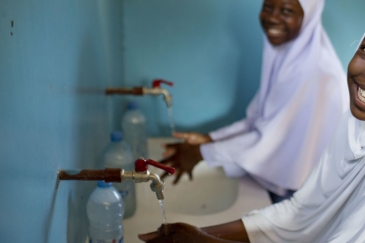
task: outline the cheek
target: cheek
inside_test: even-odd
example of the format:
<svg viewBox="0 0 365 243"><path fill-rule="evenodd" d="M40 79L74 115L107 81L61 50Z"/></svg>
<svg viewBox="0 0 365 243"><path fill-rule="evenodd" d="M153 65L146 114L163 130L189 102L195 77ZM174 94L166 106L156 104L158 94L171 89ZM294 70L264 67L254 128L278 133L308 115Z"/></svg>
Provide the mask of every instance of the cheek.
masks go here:
<svg viewBox="0 0 365 243"><path fill-rule="evenodd" d="M360 58L355 55L353 59L350 62L348 66L348 76L351 77L355 77L362 74L363 73L365 73L365 60L364 60Z"/></svg>
<svg viewBox="0 0 365 243"><path fill-rule="evenodd" d="M292 36L297 36L299 33L301 29L302 23L302 21L298 21L296 18L294 21L293 19L290 25L290 32Z"/></svg>
<svg viewBox="0 0 365 243"><path fill-rule="evenodd" d="M288 30L289 33L293 36L298 35L301 29L302 25L303 17L294 15L294 16L289 17L285 20Z"/></svg>

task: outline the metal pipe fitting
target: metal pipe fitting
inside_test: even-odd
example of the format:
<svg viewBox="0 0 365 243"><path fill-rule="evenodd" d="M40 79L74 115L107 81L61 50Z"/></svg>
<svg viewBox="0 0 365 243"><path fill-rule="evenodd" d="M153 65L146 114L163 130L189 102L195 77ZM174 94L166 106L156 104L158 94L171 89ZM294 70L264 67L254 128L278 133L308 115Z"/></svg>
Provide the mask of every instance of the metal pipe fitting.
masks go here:
<svg viewBox="0 0 365 243"><path fill-rule="evenodd" d="M149 177L152 182L150 185L151 190L156 193L157 199L159 200L163 200L164 198L163 190L164 188L164 183L157 174L152 173L151 172Z"/></svg>
<svg viewBox="0 0 365 243"><path fill-rule="evenodd" d="M166 89L160 88L149 88L143 87L142 90L143 94L158 95L163 95L163 97L168 107L171 107L172 105L172 97Z"/></svg>
<svg viewBox="0 0 365 243"><path fill-rule="evenodd" d="M152 191L156 193L158 200L163 200L164 198L163 190L164 188L164 183L157 174L151 173L150 171L146 171L142 173L137 172L133 171L128 171L122 170L121 173L121 181L127 180L131 180L136 183L141 183L151 181L150 187Z"/></svg>

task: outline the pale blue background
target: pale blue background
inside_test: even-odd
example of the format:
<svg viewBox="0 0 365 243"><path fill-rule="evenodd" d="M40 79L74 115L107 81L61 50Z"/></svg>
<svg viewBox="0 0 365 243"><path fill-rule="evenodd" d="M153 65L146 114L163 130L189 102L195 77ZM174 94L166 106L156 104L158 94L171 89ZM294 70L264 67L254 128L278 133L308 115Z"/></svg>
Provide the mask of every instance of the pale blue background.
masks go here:
<svg viewBox="0 0 365 243"><path fill-rule="evenodd" d="M0 220L0 242L77 243L83 242L87 232L85 209L86 200L95 183L87 182L62 182L55 191L56 175L58 168L89 168L94 166L108 140L108 132L119 127L119 121L126 101L119 97L105 97L99 92L107 86L120 86L149 85L154 78L162 78L176 82L173 88L167 88L173 96L174 120L179 130L194 130L206 132L244 117L244 109L258 87L261 58L262 35L257 18L261 2L257 0L61 0L0 0ZM363 32L363 12L365 4L364 0L329 0L324 15L324 23L345 68L357 44L350 45L360 38ZM169 136L169 129L166 107L161 97L136 97L148 121L148 135L153 136Z"/></svg>

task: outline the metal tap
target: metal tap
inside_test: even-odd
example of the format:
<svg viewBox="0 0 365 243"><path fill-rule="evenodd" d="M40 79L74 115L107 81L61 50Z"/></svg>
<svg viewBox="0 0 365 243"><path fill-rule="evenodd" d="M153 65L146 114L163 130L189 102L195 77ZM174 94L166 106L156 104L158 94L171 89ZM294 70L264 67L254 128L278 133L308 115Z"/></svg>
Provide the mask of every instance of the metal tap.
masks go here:
<svg viewBox="0 0 365 243"><path fill-rule="evenodd" d="M155 192L158 200L164 200L163 188L164 190L164 183L157 174L148 171L148 165L151 165L166 171L170 174L175 174L175 168L165 166L157 162L150 159L146 160L142 158L140 158L135 161L135 171L126 171L121 168L106 168L103 170L91 170L87 169L83 170L59 170L58 175L58 180L85 180L89 181L96 180L102 180L106 182L116 182L121 183L124 181L131 180L136 183L139 183L151 181L150 187L153 192Z"/></svg>
<svg viewBox="0 0 365 243"><path fill-rule="evenodd" d="M172 107L172 97L168 91L168 90L161 88L161 83L168 84L166 85L173 86L173 82L166 81L161 79L157 79L152 81L152 88L144 87L123 88L106 88L105 93L107 95L112 95L116 94L123 95L129 95L127 94L134 95L163 95L163 99L164 99L168 107Z"/></svg>

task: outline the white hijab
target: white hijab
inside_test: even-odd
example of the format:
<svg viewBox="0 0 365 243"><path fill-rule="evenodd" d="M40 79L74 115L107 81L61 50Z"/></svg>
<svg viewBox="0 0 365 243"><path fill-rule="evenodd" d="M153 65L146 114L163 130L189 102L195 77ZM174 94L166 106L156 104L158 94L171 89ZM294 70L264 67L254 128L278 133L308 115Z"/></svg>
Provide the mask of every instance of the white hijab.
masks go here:
<svg viewBox="0 0 365 243"><path fill-rule="evenodd" d="M349 111L344 117L332 141L322 155L319 165L315 168L302 187L296 192L291 200L287 200L258 211L254 211L242 218L252 243L270 243L274 242L281 243L301 243L344 242L348 243L357 242L365 242L365 134L365 122L357 120Z"/></svg>
<svg viewBox="0 0 365 243"><path fill-rule="evenodd" d="M265 36L260 88L247 109L247 118L229 126L210 133L215 143L201 146L201 151L204 158L211 166L223 166L228 176L238 176L246 172L250 174L268 189L280 194L280 188L291 189L295 190L299 188L320 157L342 115L348 107L348 93L346 85L346 78L341 65L321 23L321 16L324 5L324 0L299 0L304 11L304 17L302 27L298 36L290 42L276 47L270 44Z"/></svg>

